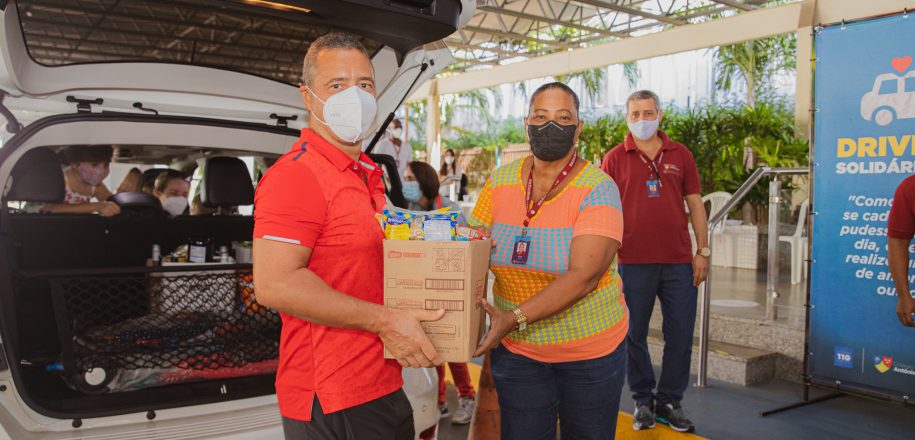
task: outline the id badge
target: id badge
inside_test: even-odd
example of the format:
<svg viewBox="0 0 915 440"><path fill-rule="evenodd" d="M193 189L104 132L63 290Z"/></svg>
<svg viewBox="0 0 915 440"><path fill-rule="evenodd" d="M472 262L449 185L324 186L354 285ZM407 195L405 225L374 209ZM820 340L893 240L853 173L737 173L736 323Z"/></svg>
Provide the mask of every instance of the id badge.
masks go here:
<svg viewBox="0 0 915 440"><path fill-rule="evenodd" d="M660 194L659 181L657 180L649 180L646 182L648 193L648 198L659 198Z"/></svg>
<svg viewBox="0 0 915 440"><path fill-rule="evenodd" d="M511 260L513 264L524 265L527 263L532 239L528 236L516 236L513 248Z"/></svg>

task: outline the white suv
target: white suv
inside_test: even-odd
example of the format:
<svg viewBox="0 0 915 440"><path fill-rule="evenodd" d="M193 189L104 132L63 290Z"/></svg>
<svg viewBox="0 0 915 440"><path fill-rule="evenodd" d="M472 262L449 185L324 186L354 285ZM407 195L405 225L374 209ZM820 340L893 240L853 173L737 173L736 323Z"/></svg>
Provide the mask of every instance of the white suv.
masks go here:
<svg viewBox="0 0 915 440"><path fill-rule="evenodd" d="M0 113L7 127L0 137L0 181L4 187L0 218L0 332L3 356L0 369L0 438L106 439L195 438L246 439L278 438L283 436L273 388L278 325L274 312L257 307L249 281L250 265L225 262L191 270L144 265L154 243L166 254L192 236L207 236L216 247L251 239L251 193L262 171L290 148L307 120L296 83L308 42L332 29L360 34L372 55L379 95L375 129L382 131L403 99L453 60L442 41L471 18L475 2L468 0L286 0L280 3L257 0L20 0L0 3ZM73 146L110 145L115 152L107 185L113 189L128 168L171 167L195 176L194 191L217 215L168 217L159 215L154 202L139 196L113 199L121 205L122 215L107 218L92 214L35 214L27 207L61 201L63 178L54 154ZM414 408L417 434L438 423L435 370L404 370L405 388Z"/></svg>

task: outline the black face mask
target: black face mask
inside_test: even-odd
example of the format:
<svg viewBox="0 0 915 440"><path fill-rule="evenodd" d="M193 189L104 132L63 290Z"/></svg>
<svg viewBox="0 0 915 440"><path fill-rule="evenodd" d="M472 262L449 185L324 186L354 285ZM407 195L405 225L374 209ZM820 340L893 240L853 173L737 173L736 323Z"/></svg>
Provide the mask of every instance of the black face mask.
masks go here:
<svg viewBox="0 0 915 440"><path fill-rule="evenodd" d="M573 146L577 125L562 125L550 121L541 125L528 125L528 133L531 145L533 155L537 158L544 161L555 161L564 158Z"/></svg>

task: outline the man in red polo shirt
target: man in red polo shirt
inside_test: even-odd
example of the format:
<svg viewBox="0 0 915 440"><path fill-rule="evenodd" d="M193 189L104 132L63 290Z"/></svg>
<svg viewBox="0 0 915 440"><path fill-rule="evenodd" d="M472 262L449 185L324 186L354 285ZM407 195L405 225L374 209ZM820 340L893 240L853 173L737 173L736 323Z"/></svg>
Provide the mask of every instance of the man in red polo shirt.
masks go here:
<svg viewBox="0 0 915 440"><path fill-rule="evenodd" d="M414 435L412 409L402 389L401 366L430 367L442 362L418 322L439 319L444 313L396 310L383 307L383 234L374 216L386 204L381 170L360 150L376 112L373 69L368 53L356 37L335 32L314 40L305 57L301 91L310 119L298 142L268 170L258 185L255 199L254 278L259 302L280 312L283 321L276 389L286 439L365 438L412 439ZM397 360L383 359L383 342Z"/></svg>
<svg viewBox="0 0 915 440"><path fill-rule="evenodd" d="M911 294L909 279L909 265L910 261L909 248L912 239L915 234L915 176L908 176L896 189L888 221L888 246L889 266L897 294L897 317L902 324L909 327L915 327L915 301Z"/></svg>
<svg viewBox="0 0 915 440"><path fill-rule="evenodd" d="M619 251L619 269L630 317L628 340L628 380L636 405L634 420L634 430L653 428L657 420L680 432L694 432L694 425L685 415L680 404L688 384L697 299L697 286L706 279L711 250L707 246L707 221L705 209L700 196L700 182L695 162L689 150L657 129L663 115L656 94L647 90L633 93L627 100L627 121L630 132L624 142L614 148L605 156L602 169L613 178L620 190L625 225L623 243ZM649 325L656 297L660 299L663 318L663 334L665 343L660 380L656 381L647 345ZM699 248L696 256L692 253L684 200L687 204Z"/></svg>

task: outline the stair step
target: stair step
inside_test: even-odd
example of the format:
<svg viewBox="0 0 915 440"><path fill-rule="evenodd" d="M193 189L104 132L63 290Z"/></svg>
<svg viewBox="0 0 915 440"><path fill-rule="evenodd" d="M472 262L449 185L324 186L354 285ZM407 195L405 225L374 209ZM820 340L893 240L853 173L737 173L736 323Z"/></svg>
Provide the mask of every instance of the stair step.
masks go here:
<svg viewBox="0 0 915 440"><path fill-rule="evenodd" d="M777 353L775 376L779 379L797 382L801 382L803 365L804 329L782 323L765 320L711 313L709 322L709 339L713 342L719 342L735 346L744 347ZM659 307L655 307L650 324L650 329L660 331L662 324L661 312ZM698 338L699 334L698 322L695 329L694 337Z"/></svg>
<svg viewBox="0 0 915 440"><path fill-rule="evenodd" d="M745 386L752 385L765 382L775 377L778 353L770 351L724 343L711 340L709 344L708 369L708 378ZM649 331L648 343L652 361L656 365L660 365L662 358L664 343L661 331L653 329ZM698 339L694 338L692 361L690 370L693 374L697 373L699 356L698 349Z"/></svg>

